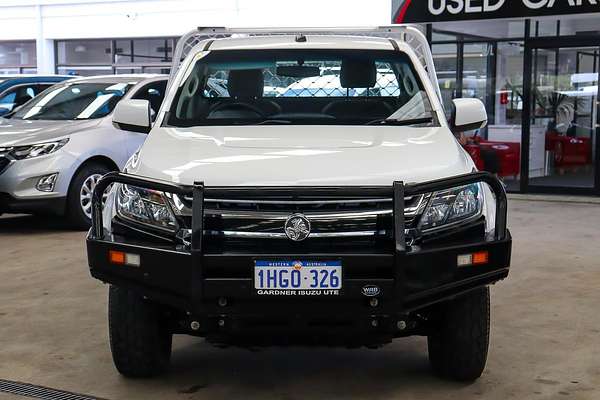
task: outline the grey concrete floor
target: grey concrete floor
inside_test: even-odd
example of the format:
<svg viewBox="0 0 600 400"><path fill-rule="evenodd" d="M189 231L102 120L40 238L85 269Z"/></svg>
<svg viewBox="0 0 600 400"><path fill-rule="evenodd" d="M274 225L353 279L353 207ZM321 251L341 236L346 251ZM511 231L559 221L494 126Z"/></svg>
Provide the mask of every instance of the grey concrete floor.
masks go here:
<svg viewBox="0 0 600 400"><path fill-rule="evenodd" d="M107 288L88 276L84 246L84 233L70 231L58 221L24 216L0 217L0 378L25 382L112 399L441 399L600 399L600 205L517 201L510 203L510 226L514 236L513 263L509 279L493 287L491 347L486 371L480 380L472 384L461 384L439 380L429 372L425 338L401 339L379 350L276 348L254 352L238 349L215 349L198 338L175 337L171 372L166 376L149 380L128 380L119 376L113 368L107 340L106 306Z"/></svg>

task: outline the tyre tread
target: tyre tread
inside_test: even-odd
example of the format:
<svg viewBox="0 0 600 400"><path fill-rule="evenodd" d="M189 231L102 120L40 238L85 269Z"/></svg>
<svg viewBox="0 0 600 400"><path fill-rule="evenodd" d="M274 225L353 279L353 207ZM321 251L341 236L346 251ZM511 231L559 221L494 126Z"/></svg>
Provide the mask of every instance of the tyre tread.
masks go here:
<svg viewBox="0 0 600 400"><path fill-rule="evenodd" d="M488 353L490 329L490 302L489 287L474 290L460 297L439 305L436 313L437 317L433 322L432 331L428 337L429 358L434 371L443 377L461 381L473 381L480 377L485 367Z"/></svg>
<svg viewBox="0 0 600 400"><path fill-rule="evenodd" d="M156 308L135 293L126 289L111 285L109 296L109 336L111 349L115 366L120 373L129 377L149 377L157 375L165 371L168 365L170 356L172 335L161 322L160 316Z"/></svg>

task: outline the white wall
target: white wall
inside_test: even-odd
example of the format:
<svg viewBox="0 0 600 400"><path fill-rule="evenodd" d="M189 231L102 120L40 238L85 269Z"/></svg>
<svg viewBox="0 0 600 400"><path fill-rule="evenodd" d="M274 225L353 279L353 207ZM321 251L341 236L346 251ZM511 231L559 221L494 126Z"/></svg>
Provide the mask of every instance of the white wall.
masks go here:
<svg viewBox="0 0 600 400"><path fill-rule="evenodd" d="M0 40L37 40L38 68L42 71L49 72L54 70L53 51L44 48L53 44L52 40L65 39L179 36L198 26L272 27L277 26L364 26L389 24L391 20L391 0L188 0L0 0Z"/></svg>

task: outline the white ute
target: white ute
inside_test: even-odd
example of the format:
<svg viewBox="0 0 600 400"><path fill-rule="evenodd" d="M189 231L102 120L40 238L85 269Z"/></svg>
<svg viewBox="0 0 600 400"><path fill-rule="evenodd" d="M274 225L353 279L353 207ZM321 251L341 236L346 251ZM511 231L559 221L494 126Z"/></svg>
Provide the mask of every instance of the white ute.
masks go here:
<svg viewBox="0 0 600 400"><path fill-rule="evenodd" d="M502 184L492 175L478 171L452 133L485 127L488 117L479 99L455 99L451 122L446 121L429 46L419 30L404 25L374 29L327 29L253 30L211 28L197 29L179 40L167 94L146 142L129 161L123 173L109 173L97 185L93 201L93 225L87 240L90 275L109 284L109 327L114 364L126 376L148 376L163 372L169 363L172 334L181 333L204 337L211 343L239 345L306 344L378 347L401 336L427 335L431 365L438 374L463 381L479 378L486 364L489 336L489 285L508 277L512 239L506 227L506 196ZM142 100L123 100L116 106L113 121L120 126L150 129L149 104ZM103 211L101 196L113 184Z"/></svg>

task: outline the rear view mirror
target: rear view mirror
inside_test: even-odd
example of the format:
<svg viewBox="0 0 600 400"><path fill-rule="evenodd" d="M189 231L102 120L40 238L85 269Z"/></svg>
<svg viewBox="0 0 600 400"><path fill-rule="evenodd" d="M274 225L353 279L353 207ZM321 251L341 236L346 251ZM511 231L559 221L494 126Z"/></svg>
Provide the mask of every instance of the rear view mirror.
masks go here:
<svg viewBox="0 0 600 400"><path fill-rule="evenodd" d="M296 78L301 78L316 77L320 76L321 72L319 67L295 65L295 66L278 66L276 72L278 76Z"/></svg>
<svg viewBox="0 0 600 400"><path fill-rule="evenodd" d="M454 132L463 132L471 130L480 129L484 128L487 124L488 120L487 113L484 104L478 99L470 98L453 99L454 108L451 120L451 127Z"/></svg>
<svg viewBox="0 0 600 400"><path fill-rule="evenodd" d="M151 108L149 100L133 99L119 101L116 106L114 111L112 120L114 125L119 129L144 133L148 133L151 128Z"/></svg>

